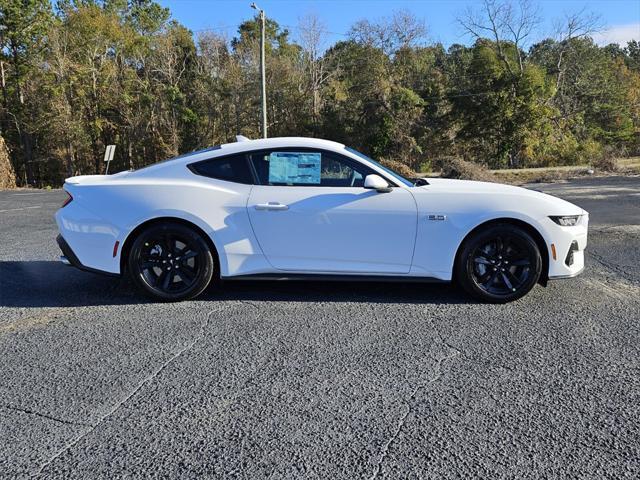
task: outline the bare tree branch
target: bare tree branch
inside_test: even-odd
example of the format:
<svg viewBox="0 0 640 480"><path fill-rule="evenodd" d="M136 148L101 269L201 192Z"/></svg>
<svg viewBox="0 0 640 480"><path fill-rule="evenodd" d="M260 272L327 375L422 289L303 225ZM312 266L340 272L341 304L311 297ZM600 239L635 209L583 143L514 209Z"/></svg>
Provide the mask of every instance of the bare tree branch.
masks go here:
<svg viewBox="0 0 640 480"><path fill-rule="evenodd" d="M464 14L458 17L458 22L466 33L477 39L484 38L488 36L494 41L498 56L510 73L515 73L511 58L506 53L504 47L507 42L513 44L516 50L517 64L520 75L524 70L524 51L526 43L541 22L539 9L528 0L520 0L514 5L513 1L484 0L482 6L479 10L468 8Z"/></svg>
<svg viewBox="0 0 640 480"><path fill-rule="evenodd" d="M414 14L406 10L400 10L393 13L391 19L385 19L373 23L368 20L360 20L353 25L349 33L350 38L357 42L379 48L387 55L392 55L402 48L415 46L426 37L427 29L424 21L415 17Z"/></svg>
<svg viewBox="0 0 640 480"><path fill-rule="evenodd" d="M330 72L327 65L329 59L327 54L323 54L328 40L328 33L325 24L314 14L310 14L298 20L298 26L300 41L303 53L303 62L309 84L309 88L312 99L312 109L315 120L320 116L321 103L320 89L336 71Z"/></svg>
<svg viewBox="0 0 640 480"><path fill-rule="evenodd" d="M587 12L586 7L576 12L566 14L562 20L556 22L556 40L560 46L556 66L557 70L556 89L556 93L560 92L562 88L562 84L566 70L564 63L564 58L567 52L571 47L573 39L584 38L590 36L602 30L603 26L602 20L600 16L592 12Z"/></svg>

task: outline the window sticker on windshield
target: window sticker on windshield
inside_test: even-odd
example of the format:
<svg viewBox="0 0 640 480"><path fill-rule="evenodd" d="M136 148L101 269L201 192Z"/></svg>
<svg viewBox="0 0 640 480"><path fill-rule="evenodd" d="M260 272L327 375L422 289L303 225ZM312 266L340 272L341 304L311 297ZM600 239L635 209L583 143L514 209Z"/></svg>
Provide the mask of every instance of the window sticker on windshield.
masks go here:
<svg viewBox="0 0 640 480"><path fill-rule="evenodd" d="M307 152L272 152L269 157L269 183L298 184L321 184L321 153Z"/></svg>

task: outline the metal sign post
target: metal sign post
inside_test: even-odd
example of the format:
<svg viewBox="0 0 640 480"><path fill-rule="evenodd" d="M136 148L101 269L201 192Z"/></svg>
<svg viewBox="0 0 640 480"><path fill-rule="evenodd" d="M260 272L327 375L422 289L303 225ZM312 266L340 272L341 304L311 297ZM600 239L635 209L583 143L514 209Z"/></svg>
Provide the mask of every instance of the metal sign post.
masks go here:
<svg viewBox="0 0 640 480"><path fill-rule="evenodd" d="M104 161L106 165L105 174L105 175L108 174L109 165L112 160L113 160L114 156L115 149L116 145L107 145L105 150Z"/></svg>

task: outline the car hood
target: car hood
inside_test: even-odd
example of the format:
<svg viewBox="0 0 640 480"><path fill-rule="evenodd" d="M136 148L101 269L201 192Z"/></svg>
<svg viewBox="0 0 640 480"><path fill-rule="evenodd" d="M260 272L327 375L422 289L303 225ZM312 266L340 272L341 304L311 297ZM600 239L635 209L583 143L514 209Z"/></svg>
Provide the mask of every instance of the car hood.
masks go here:
<svg viewBox="0 0 640 480"><path fill-rule="evenodd" d="M539 208L544 208L548 215L579 215L588 213L581 208L560 198L531 189L496 183L452 179L428 178L428 185L416 187L420 194L426 194L436 192L464 195L472 202L479 197L490 198L497 203L519 207L524 203L534 205ZM519 202L523 203L506 203L504 202Z"/></svg>

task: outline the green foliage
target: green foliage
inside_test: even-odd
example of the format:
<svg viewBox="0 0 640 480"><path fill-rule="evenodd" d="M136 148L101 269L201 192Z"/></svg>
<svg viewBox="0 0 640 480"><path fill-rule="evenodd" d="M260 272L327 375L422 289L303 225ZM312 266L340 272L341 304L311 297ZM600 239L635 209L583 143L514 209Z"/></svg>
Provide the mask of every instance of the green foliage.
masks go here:
<svg viewBox="0 0 640 480"><path fill-rule="evenodd" d="M266 71L269 132L271 136L309 135L341 141L396 166L402 164L409 172L441 167L443 158L455 158L456 165L468 166L470 162L495 168L566 165L602 162L614 152L640 153L640 45L634 40L626 46L598 46L586 36L558 42L546 39L523 52L510 42L479 39L472 46L429 44L419 43L423 28L406 15L396 15L386 27L360 21L349 38L325 49L293 42L288 30L269 17L266 22ZM231 41L210 32L196 36L171 18L169 10L152 0L59 0L53 9L48 0L0 0L0 55L6 80L1 99L0 132L7 142L17 179L20 184L59 185L68 175L104 172L102 160L105 145L117 144L116 157L110 170L136 168L183 152L232 140L237 133L256 138L260 134L259 17L243 22Z"/></svg>

